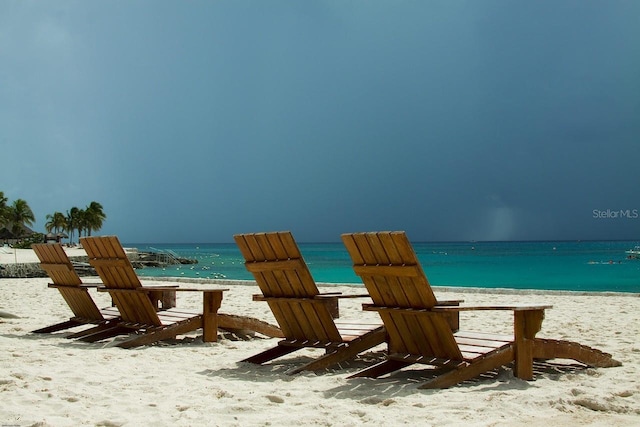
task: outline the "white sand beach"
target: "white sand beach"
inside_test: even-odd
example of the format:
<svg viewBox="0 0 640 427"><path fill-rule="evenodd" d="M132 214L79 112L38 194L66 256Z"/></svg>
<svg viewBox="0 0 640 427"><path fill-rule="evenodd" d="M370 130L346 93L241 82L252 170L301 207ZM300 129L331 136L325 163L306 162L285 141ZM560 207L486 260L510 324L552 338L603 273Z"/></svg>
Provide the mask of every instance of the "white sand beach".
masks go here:
<svg viewBox="0 0 640 427"><path fill-rule="evenodd" d="M549 425L631 426L640 424L640 298L636 295L594 295L447 290L435 289L442 299L463 298L468 304L552 303L538 336L572 340L612 353L623 366L603 369L571 369L548 365L537 366L536 381L527 382L515 378L509 368L496 373L492 378L482 379L444 390L420 390L421 369L400 372L381 379L345 379L348 375L382 358L382 346L363 354L355 361L319 373L285 374L288 369L307 360L319 350L301 350L262 367L237 362L276 344L277 340L258 336L244 341L221 331L217 343L203 343L197 332L163 344L128 350L113 347L114 341L90 344L65 339L66 332L44 335L33 334L29 331L70 318L70 311L56 290L47 288L48 279L0 279L0 398L0 425L39 426L185 426L208 425L233 426L290 425L434 425L510 426ZM252 301L251 295L259 291L255 284L234 285L225 293L221 312L248 315L274 322L266 303ZM511 331L511 313L464 313L460 319L464 328L501 332ZM360 299L341 300L342 319L376 319L376 314L360 310ZM202 303L200 293L179 293L178 306L196 308ZM362 293L362 288L343 286L330 288L348 294ZM92 293L102 306L110 305L107 293Z"/></svg>
<svg viewBox="0 0 640 427"><path fill-rule="evenodd" d="M0 264L29 263L40 263L35 253L32 249L17 249L7 246L0 246ZM82 247L76 246L78 247L63 247L68 257L75 257L86 256L86 252Z"/></svg>

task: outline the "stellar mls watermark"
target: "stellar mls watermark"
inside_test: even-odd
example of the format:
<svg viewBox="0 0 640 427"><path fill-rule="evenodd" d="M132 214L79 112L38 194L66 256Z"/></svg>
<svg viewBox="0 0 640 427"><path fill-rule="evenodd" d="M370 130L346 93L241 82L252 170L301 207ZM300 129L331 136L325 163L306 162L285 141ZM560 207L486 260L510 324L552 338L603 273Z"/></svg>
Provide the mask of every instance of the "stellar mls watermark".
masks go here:
<svg viewBox="0 0 640 427"><path fill-rule="evenodd" d="M636 209L616 209L618 210L611 209L601 210L597 209L593 209L592 212L593 218L598 219L636 219L640 218L640 210Z"/></svg>

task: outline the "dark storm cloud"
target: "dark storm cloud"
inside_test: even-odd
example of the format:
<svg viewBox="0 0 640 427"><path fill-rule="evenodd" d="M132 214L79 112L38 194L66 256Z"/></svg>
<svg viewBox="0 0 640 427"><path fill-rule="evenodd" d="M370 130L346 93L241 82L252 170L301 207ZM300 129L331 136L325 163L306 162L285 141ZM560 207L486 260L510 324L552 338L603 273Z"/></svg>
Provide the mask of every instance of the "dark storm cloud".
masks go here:
<svg viewBox="0 0 640 427"><path fill-rule="evenodd" d="M593 210L640 209L637 169L640 158L640 46L639 4L633 2L565 1L533 2L494 1L308 2L128 2L115 7L109 2L3 2L0 7L0 135L3 152L0 187L10 199L25 198L33 207L42 228L45 214L100 200L109 216L102 232L120 234L122 241L228 241L235 232L292 229L301 240L337 240L340 232L379 229L406 229L414 240L638 238L640 220L595 218Z"/></svg>

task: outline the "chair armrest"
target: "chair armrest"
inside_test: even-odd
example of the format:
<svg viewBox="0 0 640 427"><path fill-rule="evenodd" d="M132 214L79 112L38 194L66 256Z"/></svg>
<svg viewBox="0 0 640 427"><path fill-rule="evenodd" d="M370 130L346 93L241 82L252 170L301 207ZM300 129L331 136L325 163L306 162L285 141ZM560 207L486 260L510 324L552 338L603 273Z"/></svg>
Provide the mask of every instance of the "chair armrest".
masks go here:
<svg viewBox="0 0 640 427"><path fill-rule="evenodd" d="M370 298L370 294L366 293L364 294L341 295L337 297L339 298L345 299L356 298Z"/></svg>
<svg viewBox="0 0 640 427"><path fill-rule="evenodd" d="M156 285L142 284L143 289L144 288L153 289L165 290L170 289L174 289L179 288L180 285Z"/></svg>
<svg viewBox="0 0 640 427"><path fill-rule="evenodd" d="M457 300L439 300L437 304L437 306L459 306L460 302L461 303L465 301L461 299Z"/></svg>
<svg viewBox="0 0 640 427"><path fill-rule="evenodd" d="M142 292L147 292L166 291L177 291L184 288L180 288L177 286L146 286L144 285L141 287L136 288L137 291Z"/></svg>
<svg viewBox="0 0 640 427"><path fill-rule="evenodd" d="M435 312L458 311L487 311L491 310L496 311L502 310L511 311L537 311L550 309L554 306L550 305L513 305L497 306L493 305L481 306L441 306L439 305L434 307L430 310Z"/></svg>
<svg viewBox="0 0 640 427"><path fill-rule="evenodd" d="M192 288L170 287L148 287L144 286L136 289L140 292L168 291L182 292L186 291L187 292L209 292L228 291L228 288L223 289L215 288L217 289L205 288Z"/></svg>
<svg viewBox="0 0 640 427"><path fill-rule="evenodd" d="M50 288L88 288L96 288L100 285L98 284L87 284L71 285L57 284L49 283L48 286Z"/></svg>
<svg viewBox="0 0 640 427"><path fill-rule="evenodd" d="M353 294L346 295L339 293L322 293L317 295L313 298L320 299L342 299L363 298L367 298L371 296L367 293L363 294Z"/></svg>
<svg viewBox="0 0 640 427"><path fill-rule="evenodd" d="M253 301L288 301L307 302L311 303L324 304L328 302L333 300L333 298L329 298L325 297L321 298L312 297L314 298L304 297L266 297L260 294L254 294L252 297Z"/></svg>
<svg viewBox="0 0 640 427"><path fill-rule="evenodd" d="M353 295L343 295L339 293L324 293L316 295L312 298L296 297L266 297L261 294L256 294L252 295L252 301L262 301L284 299L304 299L308 300L312 299L323 300L337 299L346 298L354 298L369 297L369 294Z"/></svg>
<svg viewBox="0 0 640 427"><path fill-rule="evenodd" d="M319 293L316 297L323 297L344 298L356 298L369 297L371 296L367 293L361 294L342 294L342 292L327 292L323 293Z"/></svg>
<svg viewBox="0 0 640 427"><path fill-rule="evenodd" d="M519 311L541 311L552 308L552 305L539 305L535 306L531 305L520 305L498 306L493 305L479 306L454 306L456 305L446 306L438 305L433 307L430 309L425 308L393 307L388 307L378 306L374 304L363 304L363 309L370 311L397 311L402 310L418 312L440 312L444 313L449 312L474 311L480 311L501 310L518 312Z"/></svg>
<svg viewBox="0 0 640 427"><path fill-rule="evenodd" d="M327 300L343 298L365 298L369 296L369 294L353 295L337 295L340 293L333 294L329 293L315 295L313 298L297 297L266 297L261 294L254 294L250 297L255 301L281 300L287 299L292 300L294 299L299 300Z"/></svg>
<svg viewBox="0 0 640 427"><path fill-rule="evenodd" d="M128 288L122 289L112 288L108 288L104 286L101 286L97 288L99 292L141 292L145 293L149 292L166 291L170 291L174 292L181 291L193 291L206 293L211 292L221 292L228 291L228 288L224 289L209 289L187 288L165 287L148 287Z"/></svg>

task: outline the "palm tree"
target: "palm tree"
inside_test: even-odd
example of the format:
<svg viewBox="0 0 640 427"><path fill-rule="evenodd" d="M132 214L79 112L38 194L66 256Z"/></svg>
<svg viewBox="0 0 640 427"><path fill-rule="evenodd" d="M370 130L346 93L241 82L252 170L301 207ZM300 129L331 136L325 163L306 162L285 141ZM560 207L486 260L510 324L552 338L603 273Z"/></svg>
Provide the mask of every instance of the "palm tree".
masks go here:
<svg viewBox="0 0 640 427"><path fill-rule="evenodd" d="M35 217L31 209L26 201L22 199L16 199L9 208L9 220L12 225L12 232L19 237L23 235L25 230L25 225L32 226L35 219Z"/></svg>
<svg viewBox="0 0 640 427"><path fill-rule="evenodd" d="M98 202L92 201L85 211L85 223L87 234L90 237L92 231L98 231L102 226L103 222L106 218L106 215L103 210L103 206Z"/></svg>
<svg viewBox="0 0 640 427"><path fill-rule="evenodd" d="M9 220L9 208L7 204L8 199L4 196L4 192L0 191L0 228L7 224Z"/></svg>
<svg viewBox="0 0 640 427"><path fill-rule="evenodd" d="M81 237L84 235L82 234L87 235L88 222L87 221L87 211L82 209L79 209L77 215L77 222L76 226L77 228L79 237Z"/></svg>
<svg viewBox="0 0 640 427"><path fill-rule="evenodd" d="M66 220L66 229L69 233L69 243L73 243L74 230L79 229L79 214L80 210L76 207L72 207L67 213Z"/></svg>
<svg viewBox="0 0 640 427"><path fill-rule="evenodd" d="M46 216L47 221L45 225L45 228L48 233L55 232L56 234L62 231L65 231L67 223L66 218L64 214L60 212L54 212L54 215L48 214Z"/></svg>

